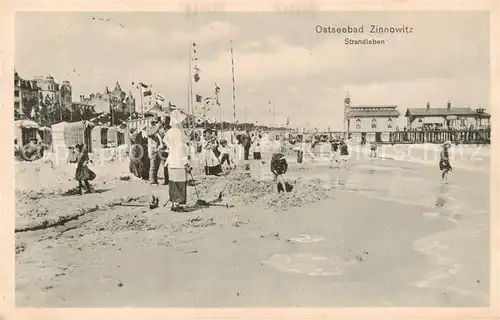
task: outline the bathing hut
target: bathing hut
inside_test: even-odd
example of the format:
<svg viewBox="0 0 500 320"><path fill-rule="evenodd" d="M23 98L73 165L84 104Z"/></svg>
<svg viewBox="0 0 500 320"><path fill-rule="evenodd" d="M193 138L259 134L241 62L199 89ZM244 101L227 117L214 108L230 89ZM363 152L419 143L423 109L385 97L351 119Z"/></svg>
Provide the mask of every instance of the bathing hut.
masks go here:
<svg viewBox="0 0 500 320"><path fill-rule="evenodd" d="M91 138L92 150L96 150L100 149L105 148L108 142L108 127L107 127L99 125L94 127L93 128L91 132Z"/></svg>
<svg viewBox="0 0 500 320"><path fill-rule="evenodd" d="M15 132L15 139L17 139L19 145L26 145L31 139L35 139L40 140L41 138L39 130L40 126L35 122L31 120L18 120L14 122Z"/></svg>
<svg viewBox="0 0 500 320"><path fill-rule="evenodd" d="M107 147L117 147L118 145L118 132L117 127L113 126L114 127L109 127L107 133Z"/></svg>
<svg viewBox="0 0 500 320"><path fill-rule="evenodd" d="M52 139L53 151L57 151L64 152L71 148L73 148L76 144L81 143L87 146L89 152L92 152L91 133L93 125L91 122L85 121L81 121L77 122L70 123L66 122L62 122L52 125Z"/></svg>
<svg viewBox="0 0 500 320"><path fill-rule="evenodd" d="M47 127L41 127L37 130L39 131L40 138L43 143L46 147L46 148L50 150L51 148L52 143L52 139L51 128Z"/></svg>

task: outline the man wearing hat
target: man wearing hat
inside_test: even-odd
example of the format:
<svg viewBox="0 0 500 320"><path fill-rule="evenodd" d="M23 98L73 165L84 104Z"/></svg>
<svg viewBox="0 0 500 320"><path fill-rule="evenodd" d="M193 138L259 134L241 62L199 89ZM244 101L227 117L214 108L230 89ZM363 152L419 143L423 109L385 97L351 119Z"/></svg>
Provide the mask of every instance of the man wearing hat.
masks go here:
<svg viewBox="0 0 500 320"><path fill-rule="evenodd" d="M161 131L164 131L163 126L159 117L154 117L151 122L151 128L147 131L148 141L148 153L150 160L150 170L149 175L150 183L154 185L158 185L158 171L160 167L162 160L160 154L162 151ZM165 180L165 184L169 183Z"/></svg>

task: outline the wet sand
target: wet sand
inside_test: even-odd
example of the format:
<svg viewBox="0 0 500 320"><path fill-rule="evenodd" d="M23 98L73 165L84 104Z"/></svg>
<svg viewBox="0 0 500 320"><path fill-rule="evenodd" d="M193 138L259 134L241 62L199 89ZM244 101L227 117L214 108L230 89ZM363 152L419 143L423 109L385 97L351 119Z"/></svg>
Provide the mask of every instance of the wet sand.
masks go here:
<svg viewBox="0 0 500 320"><path fill-rule="evenodd" d="M348 170L331 169L323 162L306 163L299 169L291 157L289 178L295 185L294 192L284 195L270 194L271 182L265 180L267 175L257 175L265 181L254 181L248 172L240 169L231 179L224 202L235 204L234 208L213 207L186 213L174 213L164 207L154 210L116 205L124 201L148 201L152 187L140 181L109 180L106 184L96 181L98 189L110 189L103 193L80 196L63 196L56 194L38 197L27 191L18 193L19 200L30 199L18 207L16 229L43 224L45 220L57 221L58 217L81 214L79 218L43 230L16 232L16 305L25 307L266 307L421 306L456 306L473 307L486 306L489 302L489 177L488 170L457 170L450 174L450 185L440 185L438 169L423 164L386 159L350 161ZM226 178L202 178L196 188L208 199L213 199L222 188ZM165 200L168 187L155 187L155 193ZM189 187L190 199L196 201L194 187ZM267 170L267 163L255 165Z"/></svg>

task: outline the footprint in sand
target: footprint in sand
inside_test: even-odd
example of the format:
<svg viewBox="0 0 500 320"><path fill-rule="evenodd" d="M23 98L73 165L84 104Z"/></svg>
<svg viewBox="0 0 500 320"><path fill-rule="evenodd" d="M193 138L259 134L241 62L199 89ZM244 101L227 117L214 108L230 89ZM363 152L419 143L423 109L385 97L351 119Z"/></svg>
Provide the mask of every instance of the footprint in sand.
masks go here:
<svg viewBox="0 0 500 320"><path fill-rule="evenodd" d="M280 271L284 272L300 274L306 274L312 276L339 276L345 274L348 265L339 259L334 258L334 259L322 256L318 256L311 254L274 254L270 259L262 262L262 263L270 266Z"/></svg>
<svg viewBox="0 0 500 320"><path fill-rule="evenodd" d="M295 238L290 238L289 240L297 242L306 243L311 243L324 241L324 238L319 237L315 238L313 238L308 235L305 234Z"/></svg>
<svg viewBox="0 0 500 320"><path fill-rule="evenodd" d="M438 212L425 212L421 214L425 217L435 218L440 216Z"/></svg>

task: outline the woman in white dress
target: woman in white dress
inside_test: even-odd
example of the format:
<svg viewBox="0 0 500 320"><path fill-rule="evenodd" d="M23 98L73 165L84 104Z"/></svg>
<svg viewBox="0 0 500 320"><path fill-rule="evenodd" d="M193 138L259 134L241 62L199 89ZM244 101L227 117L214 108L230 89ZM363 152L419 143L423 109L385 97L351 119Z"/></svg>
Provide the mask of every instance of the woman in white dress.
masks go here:
<svg viewBox="0 0 500 320"><path fill-rule="evenodd" d="M168 168L169 182L169 193L170 201L172 204L172 211L176 211L178 212L185 211L183 206L187 203L187 174L190 169L189 158L189 149L188 144L189 140L182 128L182 122L186 119L186 115L179 110L173 110L170 115L170 123L171 127L166 133L164 137L164 142L169 150L169 155L165 164Z"/></svg>
<svg viewBox="0 0 500 320"><path fill-rule="evenodd" d="M216 142L213 138L209 133L209 131L205 131L202 140L202 150L204 162L205 172L206 175L220 175L222 172L222 168L218 158L217 157L214 152L214 148L216 147Z"/></svg>

